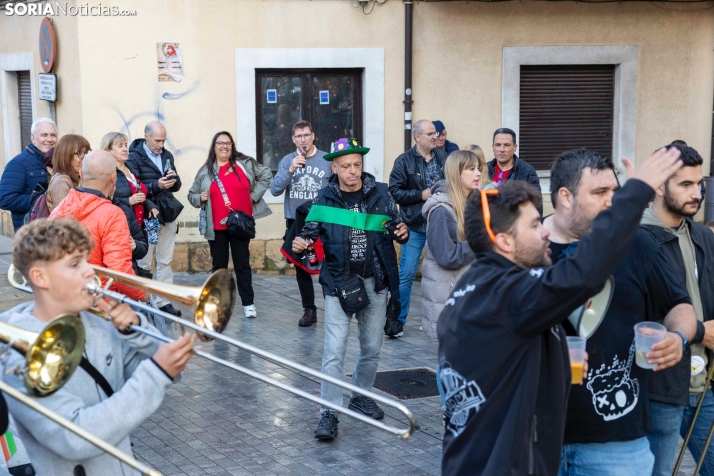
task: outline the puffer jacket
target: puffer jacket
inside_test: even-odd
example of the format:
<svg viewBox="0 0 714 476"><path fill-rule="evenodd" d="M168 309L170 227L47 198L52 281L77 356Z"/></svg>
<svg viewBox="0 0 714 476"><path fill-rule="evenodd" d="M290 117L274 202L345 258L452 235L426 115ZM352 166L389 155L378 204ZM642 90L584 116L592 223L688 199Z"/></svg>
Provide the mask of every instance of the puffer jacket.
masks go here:
<svg viewBox="0 0 714 476"><path fill-rule="evenodd" d="M254 158L248 158L236 161L243 166L243 169L250 182L251 196L253 212L253 218L259 219L272 214L272 210L268 206L262 197L269 188L273 177L272 172L270 168L257 163ZM188 199L193 207L205 210L207 218L207 229L204 237L208 240L215 240L215 235L213 227L212 211L210 193L208 195L208 202L201 203L200 196L202 192L209 189L213 180L213 173L209 173L208 168L204 165L198 172L188 193ZM218 167L215 163L213 169L216 174L218 171Z"/></svg>
<svg viewBox="0 0 714 476"><path fill-rule="evenodd" d="M129 204L129 199L133 194L126 176L121 170L117 169L117 178L116 189L112 199L115 204L122 204L130 207L133 214L133 206ZM157 205L147 197L144 203L145 218L151 210L155 208L158 209Z"/></svg>
<svg viewBox="0 0 714 476"><path fill-rule="evenodd" d="M49 175L45 168L43 160L44 154L33 144L28 144L26 149L7 163L0 179L0 209L11 211L13 226L16 232L23 224L24 215L30 210L32 205L31 198L33 190L39 182L48 181Z"/></svg>
<svg viewBox="0 0 714 476"><path fill-rule="evenodd" d="M399 206L401 215L405 223L412 232L426 233L426 222L421 212L425 201L422 200L422 193L430 184L426 184L426 171L427 163L415 146L401 155L395 160L394 167L389 178L389 191L394 199ZM436 148L433 152L440 169L440 178L444 180L444 166L447 156L444 150Z"/></svg>
<svg viewBox="0 0 714 476"><path fill-rule="evenodd" d="M180 190L182 183L177 171L173 156L169 151L164 148L161 153L162 167L160 171L148 156L144 147L145 139L136 139L131 144L129 150L129 155L126 165L134 175L146 185L148 194L147 198L151 199L154 203L158 203L158 196L160 192L174 194ZM158 185L158 180L163 177L169 169L177 172L172 178L176 179L175 184L169 189L163 192ZM159 208L159 220L161 224L165 224Z"/></svg>
<svg viewBox="0 0 714 476"><path fill-rule="evenodd" d="M444 181L439 181L432 189L432 197L428 199L421 212L427 221L427 236L424 259L422 263L422 303L423 307L422 328L423 332L433 339L437 338L436 326L445 303L453 289L455 284L468 269L475 259L475 255L466 241L461 239L458 234L456 219L450 198L446 192Z"/></svg>
<svg viewBox="0 0 714 476"><path fill-rule="evenodd" d="M131 236L134 240L136 246L132 253L132 267L136 272L137 266L137 261L145 257L148 252L148 237L139 224L132 206L126 204L118 200L114 196L112 203L120 208L125 215Z"/></svg>
<svg viewBox="0 0 714 476"><path fill-rule="evenodd" d="M300 233L314 242L320 237L324 247L325 257L323 261L319 280L322 285L325 295L334 295L334 290L329 287L325 274L327 268L337 288L349 278L350 268L350 227L329 223L307 222ZM399 301L399 273L392 235L385 233L372 232L373 242L372 268L374 273L376 292L388 287L393 301ZM397 224L402 222L397 206L384 183L378 183L372 175L363 172L362 177L364 199L360 205L361 212L385 215L390 217L389 224ZM340 189L337 175L333 175L326 186L318 192L318 196L313 200L313 204L345 209L347 208ZM408 239L402 241L394 240L403 245Z"/></svg>
<svg viewBox="0 0 714 476"><path fill-rule="evenodd" d="M79 187L72 190L52 212L50 218L72 216L84 225L89 231L95 243L88 260L90 264L130 274L135 274L132 265L132 252L130 244L130 232L126 217L120 208L114 205L100 191ZM139 300L144 298L146 292L121 284L115 284L111 288L135 300Z"/></svg>

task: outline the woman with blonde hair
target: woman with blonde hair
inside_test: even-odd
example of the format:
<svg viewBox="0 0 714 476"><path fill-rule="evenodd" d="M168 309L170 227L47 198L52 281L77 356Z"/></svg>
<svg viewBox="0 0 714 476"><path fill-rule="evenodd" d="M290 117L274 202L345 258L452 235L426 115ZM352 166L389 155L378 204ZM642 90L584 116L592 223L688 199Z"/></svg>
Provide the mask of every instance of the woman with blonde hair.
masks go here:
<svg viewBox="0 0 714 476"><path fill-rule="evenodd" d="M90 145L86 138L79 135L69 134L61 137L57 143L52 158L52 165L53 175L49 182L46 197L47 206L50 212L68 195L71 189L79 187L81 183L80 172L83 160L87 153L91 151Z"/></svg>
<svg viewBox="0 0 714 476"><path fill-rule="evenodd" d="M445 180L437 182L432 188L432 195L423 206L422 213L427 220L427 236L424 260L422 264L422 280L423 308L422 329L429 337L436 338L436 325L445 302L457 281L473 261L475 257L465 240L464 231L464 211L467 197L474 191L481 187L482 175L486 165L484 155L470 150L460 150L452 153L446 160L444 170Z"/></svg>

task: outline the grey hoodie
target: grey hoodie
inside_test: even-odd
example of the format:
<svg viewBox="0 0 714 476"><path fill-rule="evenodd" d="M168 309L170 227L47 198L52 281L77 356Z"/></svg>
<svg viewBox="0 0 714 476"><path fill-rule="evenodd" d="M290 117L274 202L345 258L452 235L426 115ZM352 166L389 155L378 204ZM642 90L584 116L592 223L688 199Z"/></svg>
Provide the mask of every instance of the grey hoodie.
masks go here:
<svg viewBox="0 0 714 476"><path fill-rule="evenodd" d="M154 354L161 342L140 333L125 335L118 332L111 323L86 313L80 313L85 330L86 340L84 355L106 379L114 390L113 396L109 399L91 377L79 367L63 388L50 396L37 400L44 406L56 412L127 454L132 454L129 435L159 408L171 379L149 357ZM6 397L9 410L17 425L21 439L26 448L38 476L72 476L76 466L81 465L87 475L116 476L140 475L135 471L86 441L12 398ZM28 302L0 314L0 320L33 331L40 331L46 324L33 316L34 302ZM3 377L5 382L26 393L21 377L10 374ZM24 364L24 358L17 353L10 352L6 368ZM141 326L159 332L141 316Z"/></svg>
<svg viewBox="0 0 714 476"><path fill-rule="evenodd" d="M685 219L677 231L663 223L652 209L648 208L644 213L640 224L660 227L677 236L679 246L682 256L686 273L686 288L693 305L698 321L703 322L704 316L702 302L697 275L696 251L690 235L689 227ZM704 386L706 378L706 372L702 372L691 377L690 384L690 393L702 393L704 390ZM704 360L705 368L708 366L708 357L703 344L691 344L691 357L698 356Z"/></svg>
<svg viewBox="0 0 714 476"><path fill-rule="evenodd" d="M445 181L441 180L432 187L432 197L427 200L422 209L422 214L427 220L425 255L422 265L422 277L423 311L422 329L429 337L436 338L436 326L445 302L452 290L454 285L475 259L475 255L466 241L458 236L456 219L449 196L445 191Z"/></svg>

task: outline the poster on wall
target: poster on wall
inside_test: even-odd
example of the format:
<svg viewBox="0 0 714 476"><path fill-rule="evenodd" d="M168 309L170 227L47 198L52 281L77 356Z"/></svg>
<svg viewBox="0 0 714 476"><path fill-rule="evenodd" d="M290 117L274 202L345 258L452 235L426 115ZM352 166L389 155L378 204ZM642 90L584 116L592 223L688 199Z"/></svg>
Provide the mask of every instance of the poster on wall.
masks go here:
<svg viewBox="0 0 714 476"><path fill-rule="evenodd" d="M323 105L329 105L329 91L327 90L322 90L324 91L319 91L319 96L320 104Z"/></svg>
<svg viewBox="0 0 714 476"><path fill-rule="evenodd" d="M165 82L173 81L180 82L183 76L182 61L182 57L178 42L165 42L161 43L157 43L157 51L158 81Z"/></svg>

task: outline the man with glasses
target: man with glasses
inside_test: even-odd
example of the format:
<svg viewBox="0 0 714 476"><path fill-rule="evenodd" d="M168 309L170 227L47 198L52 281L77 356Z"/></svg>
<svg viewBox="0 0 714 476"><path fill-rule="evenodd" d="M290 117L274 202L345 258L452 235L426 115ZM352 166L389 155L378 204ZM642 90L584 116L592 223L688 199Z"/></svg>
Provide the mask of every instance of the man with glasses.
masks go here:
<svg viewBox="0 0 714 476"><path fill-rule="evenodd" d="M401 247L400 273L400 297L401 311L396 323L388 319L384 332L391 337L401 337L410 306L410 297L412 286L426 240L426 221L421 212L424 204L431 196L431 187L444 178L444 164L447 156L445 151L436 147L438 133L434 124L428 120L420 120L413 124L412 133L416 143L414 147L402 154L396 159L389 181L389 191L400 208L400 213L410 232L408 242Z"/></svg>
<svg viewBox="0 0 714 476"><path fill-rule="evenodd" d="M508 128L499 128L494 132L493 139L493 151L495 158L488 163L489 177L490 181L499 184L506 180L522 180L534 185L540 194L540 182L534 167L526 162L520 159L516 154L518 147L516 140L516 133L512 130ZM541 204L538 209L542 216L543 209Z"/></svg>
<svg viewBox="0 0 714 476"><path fill-rule="evenodd" d="M155 251L156 255L156 280L173 284L173 273L171 268L177 231L177 222L174 217L167 219L168 214L176 214L173 210L163 209L159 196L164 194L164 203L168 204L173 203L173 193L180 191L181 181L177 174L173 156L165 147L167 133L165 128L159 121L152 121L145 126L143 139L137 139L132 142L129 149L129 156L126 165L137 178L147 186L148 197L155 203L159 202L159 221L161 225L158 231L158 244L149 244L149 250L145 257L138 262L139 267L144 269L148 275ZM161 310L180 317L181 311L174 308L170 302L164 298L157 297L157 304Z"/></svg>
<svg viewBox="0 0 714 476"><path fill-rule="evenodd" d="M440 377L446 396L446 425L443 446L442 473L453 476L507 474L556 475L559 469L565 425L565 410L571 384L571 373L565 334L561 324L572 312L600 290L625 256L637 232L640 218L655 190L682 165L677 149L659 150L636 170L631 162L624 159L630 179L613 198L613 206L601 212L593 222L592 232L582 238L576 251L552 266L548 238L550 233L543 225L536 207L541 201L539 190L523 181L507 181L495 191L489 190L471 194L466 205L465 235L469 245L476 254L476 262L456 284L440 317L438 325ZM649 357L651 362L662 365L667 359L654 350ZM620 396L612 399L621 404Z"/></svg>
<svg viewBox="0 0 714 476"><path fill-rule="evenodd" d="M295 222L298 207L313 200L319 190L326 186L332 174L330 162L323 160L326 153L318 149L314 144L315 136L310 123L304 120L300 120L292 126L292 140L297 149L287 155L281 160L276 174L270 186L270 190L273 196L278 196L284 192L284 213L286 220L286 237ZM300 292L304 313L297 323L302 327L307 327L317 323L314 289L312 275L295 263L296 278Z"/></svg>
<svg viewBox="0 0 714 476"><path fill-rule="evenodd" d="M55 124L51 119L42 117L34 121L31 127L30 142L23 151L7 163L0 180L0 209L11 211L13 227L15 232L22 226L25 214L30 211L32 204L32 193L38 183L48 181L49 176L44 164L43 157L57 142L57 129Z"/></svg>

